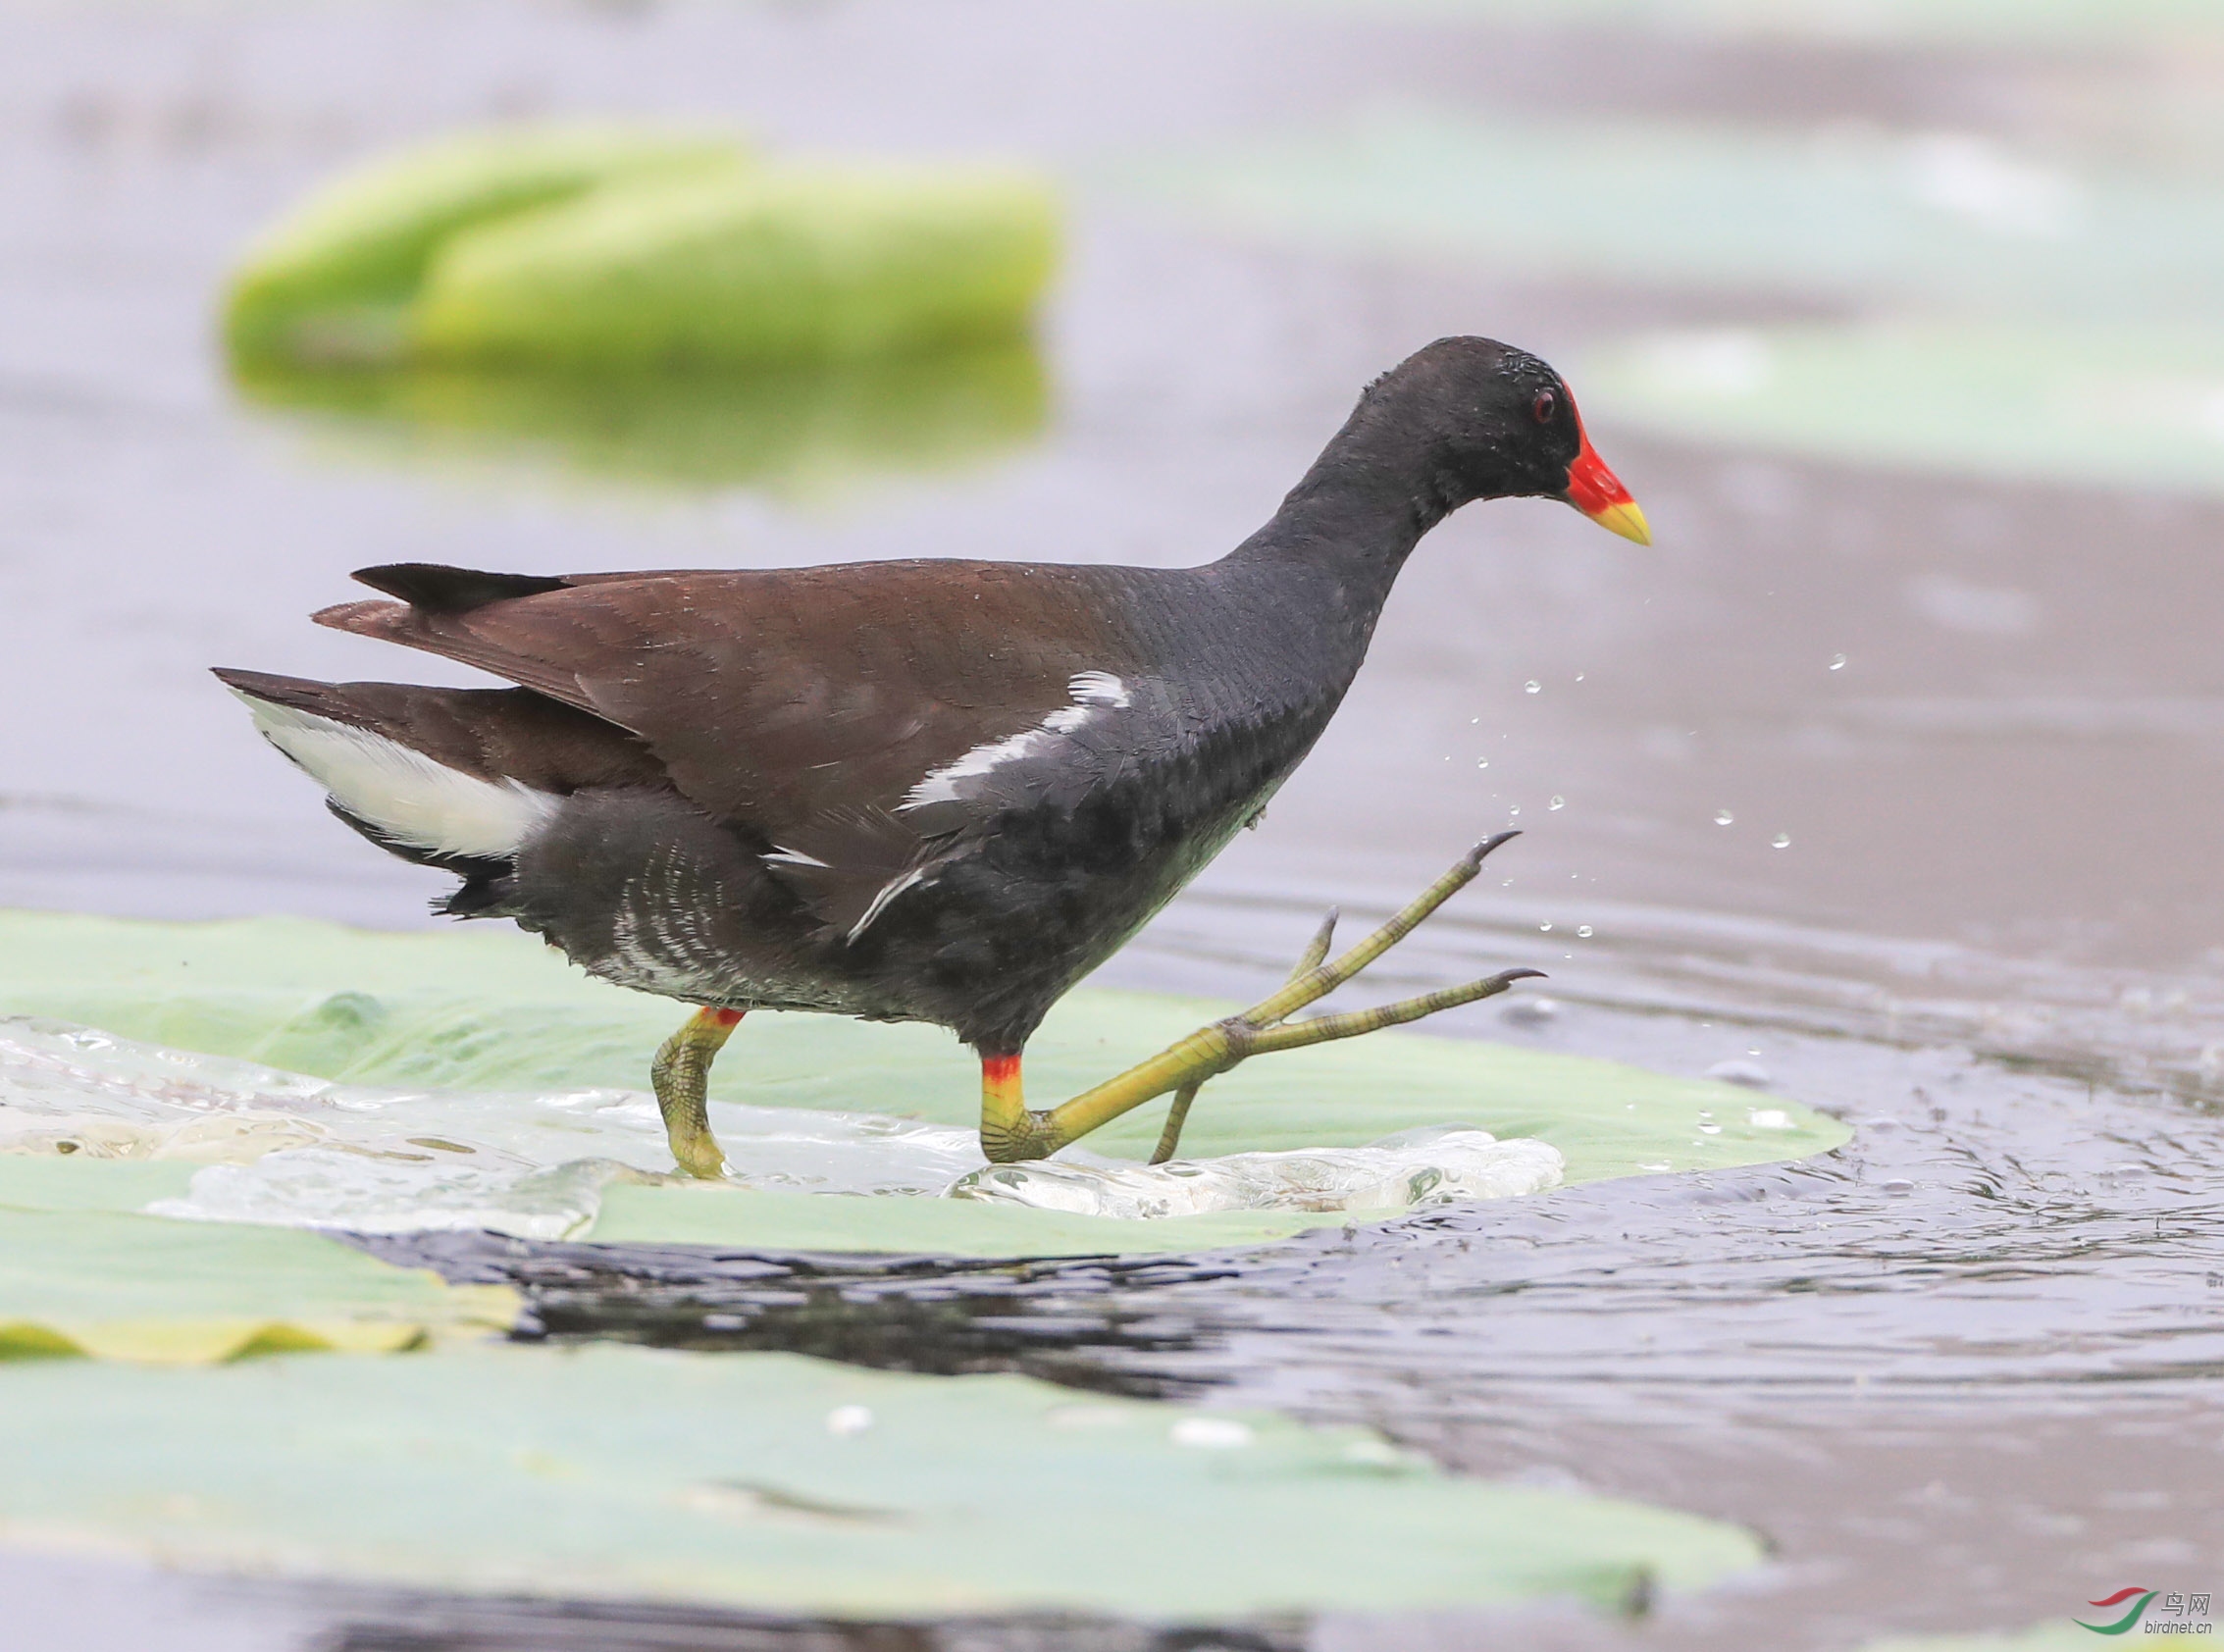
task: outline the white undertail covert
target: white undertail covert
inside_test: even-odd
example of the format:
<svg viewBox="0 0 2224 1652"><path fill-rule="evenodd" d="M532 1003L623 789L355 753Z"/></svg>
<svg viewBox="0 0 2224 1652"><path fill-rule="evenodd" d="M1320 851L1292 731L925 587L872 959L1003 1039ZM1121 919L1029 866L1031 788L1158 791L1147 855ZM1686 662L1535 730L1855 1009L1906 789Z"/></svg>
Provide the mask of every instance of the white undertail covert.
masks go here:
<svg viewBox="0 0 2224 1652"><path fill-rule="evenodd" d="M462 857L508 859L552 817L562 799L512 780L491 781L453 769L399 742L324 716L272 702L234 689L263 734L278 749L324 786L336 804L398 844L424 852Z"/></svg>

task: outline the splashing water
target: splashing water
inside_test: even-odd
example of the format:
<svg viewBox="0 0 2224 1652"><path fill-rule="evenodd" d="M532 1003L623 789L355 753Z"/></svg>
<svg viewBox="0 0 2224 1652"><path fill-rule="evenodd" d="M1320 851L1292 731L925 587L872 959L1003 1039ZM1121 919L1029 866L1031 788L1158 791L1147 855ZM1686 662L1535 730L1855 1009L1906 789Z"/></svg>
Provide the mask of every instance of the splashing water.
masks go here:
<svg viewBox="0 0 2224 1652"><path fill-rule="evenodd" d="M1358 1149L1244 1153L1214 1160L1143 1165L1097 1160L988 1166L961 1179L951 1191L956 1198L1018 1204L1072 1213L1146 1219L1231 1210L1287 1210L1378 1213L1537 1192L1561 1182L1565 1161L1551 1145L1528 1139L1500 1142L1485 1130L1466 1125L1435 1125L1398 1133Z"/></svg>
<svg viewBox="0 0 2224 1652"><path fill-rule="evenodd" d="M547 1241L585 1234L611 1183L677 1181L653 1098L617 1088L516 1093L379 1088L331 1082L247 1061L168 1049L55 1020L0 1017L0 1153L200 1162L186 1196L150 1205L153 1214L388 1234L483 1230ZM1056 1163L987 1166L973 1131L870 1114L711 1103L711 1122L729 1157L729 1182L747 1188L855 1196L958 1197L1135 1218L1239 1210L1384 1213L1538 1190L1561 1180L1562 1156L1541 1142L1500 1142L1469 1126L1429 1127L1360 1148L1247 1154L1150 1168L1070 1148Z"/></svg>

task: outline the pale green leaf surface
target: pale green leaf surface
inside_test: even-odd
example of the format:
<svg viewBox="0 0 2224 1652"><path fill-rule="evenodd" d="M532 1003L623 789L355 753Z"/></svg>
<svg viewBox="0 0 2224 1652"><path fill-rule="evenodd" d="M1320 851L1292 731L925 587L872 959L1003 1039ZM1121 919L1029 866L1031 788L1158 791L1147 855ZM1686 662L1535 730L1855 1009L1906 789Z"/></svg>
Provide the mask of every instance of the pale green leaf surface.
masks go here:
<svg viewBox="0 0 2224 1652"><path fill-rule="evenodd" d="M1338 125L1129 164L1113 174L1116 183L1180 207L1215 226L1368 257L1447 259L1524 279L1854 302L2105 322L2129 314L2205 319L2224 277L2224 189L2167 172L2070 170L1969 134L1654 121L1485 120L1422 108L1376 110Z"/></svg>
<svg viewBox="0 0 2224 1652"><path fill-rule="evenodd" d="M1594 350L1575 366L1589 410L1673 440L1707 442L1860 465L2032 482L2224 493L2224 330L2179 327L2054 328L1906 324L1841 328L1800 327L1656 335Z"/></svg>
<svg viewBox="0 0 2224 1652"><path fill-rule="evenodd" d="M427 360L527 362L596 368L677 365L744 366L864 358L1017 336L1054 271L1058 240L1056 198L1046 181L1032 173L990 167L788 163L641 181L462 233L437 251L408 321L413 351Z"/></svg>
<svg viewBox="0 0 2224 1652"><path fill-rule="evenodd" d="M0 1534L15 1542L102 1540L198 1568L250 1569L475 1591L672 1600L783 1612L855 1616L1064 1609L1195 1621L1265 1612L1473 1605L1563 1594L1614 1605L1648 1578L1674 1590L1700 1587L1760 1558L1750 1535L1698 1518L1564 1492L1452 1478L1354 1428L1312 1428L1264 1413L1226 1414L1240 1445L1180 1444L1181 1408L1076 1394L1017 1376L932 1377L856 1369L787 1355L697 1355L601 1346L560 1351L484 1345L409 1361L278 1360L188 1372L22 1366L6 1373L0 1434ZM870 1425L843 1434L827 1424L836 1407L864 1407Z"/></svg>
<svg viewBox="0 0 2224 1652"><path fill-rule="evenodd" d="M457 135L382 159L328 183L256 240L233 276L225 313L228 343L241 358L347 359L390 355L401 343L401 319L437 247L462 230L573 197L618 181L700 168L740 168L748 151L732 134L605 123L490 129Z"/></svg>
<svg viewBox="0 0 2224 1652"><path fill-rule="evenodd" d="M649 1056L683 1013L677 1005L594 982L538 944L508 931L384 935L286 918L181 925L28 912L0 915L0 1010L78 1021L129 1037L346 1081L485 1091L602 1086L642 1089ZM1257 1149L1361 1145L1412 1126L1457 1121L1549 1142L1565 1156L1568 1182L1782 1161L1832 1150L1848 1137L1844 1126L1794 1103L1710 1082L1474 1041L1397 1032L1258 1059L1206 1087L1192 1115L1184 1150L1195 1158ZM736 1243L786 1250L928 1250L969 1255L1066 1255L1249 1244L1341 1217L1249 1212L1146 1223L913 1199L852 1199L700 1187L612 1186L591 1238ZM714 1071L713 1096L761 1106L863 1111L967 1126L977 1120L978 1079L972 1058L944 1031L916 1026L870 1026L831 1016L758 1014L748 1019ZM1037 1105L1074 1092L1149 1055L1230 1007L1136 994L1079 991L1060 1005L1029 1050L1028 1080ZM1089 1139L1095 1151L1145 1159L1164 1110L1154 1104ZM29 1173L0 1163L0 1177L43 1177L55 1198L81 1201L110 1165L56 1160ZM1774 1110L1784 1128L1755 1123Z"/></svg>
<svg viewBox="0 0 2224 1652"><path fill-rule="evenodd" d="M380 1353L412 1347L439 1333L506 1330L517 1317L518 1300L506 1287L449 1286L430 1272L393 1266L327 1238L287 1228L180 1222L133 1214L8 1208L21 1189L0 1159L0 1359L70 1354L159 1363L205 1363L255 1353L323 1348Z"/></svg>

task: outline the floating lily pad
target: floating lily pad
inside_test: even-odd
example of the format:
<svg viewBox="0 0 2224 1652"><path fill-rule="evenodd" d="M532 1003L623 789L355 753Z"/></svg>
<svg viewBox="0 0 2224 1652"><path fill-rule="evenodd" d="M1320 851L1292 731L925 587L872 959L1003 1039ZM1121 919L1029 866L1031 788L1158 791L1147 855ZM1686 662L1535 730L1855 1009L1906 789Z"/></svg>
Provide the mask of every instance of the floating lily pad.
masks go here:
<svg viewBox="0 0 2224 1652"><path fill-rule="evenodd" d="M322 190L250 248L229 290L224 328L232 355L242 367L430 362L601 370L847 361L1019 338L1055 266L1058 203L1040 174L985 165L758 162L731 135L608 125L471 132L364 169Z"/></svg>
<svg viewBox="0 0 2224 1652"><path fill-rule="evenodd" d="M338 457L439 465L552 467L570 475L656 488L758 487L780 493L813 494L875 473L948 470L984 461L1028 443L1046 428L1050 407L1048 375L1031 340L1017 340L882 359L741 372L582 374L522 369L416 367L305 369L265 364L234 377L249 401L299 419L322 450Z"/></svg>
<svg viewBox="0 0 2224 1652"><path fill-rule="evenodd" d="M561 1351L487 1346L400 1362L286 1360L193 1371L20 1367L0 1377L0 1529L14 1542L95 1538L194 1568L240 1569L483 1592L659 1600L844 1617L1064 1609L1191 1622L1314 1610L1451 1607L1568 1595L1612 1608L1650 1591L1698 1588L1759 1560L1744 1532L1692 1517L1579 1494L1448 1477L1360 1428L1310 1428L1283 1419L1088 1397L1016 1376L931 1377L854 1369L789 1355L698 1355L605 1347Z"/></svg>
<svg viewBox="0 0 2224 1652"><path fill-rule="evenodd" d="M0 917L0 1011L61 1018L180 1051L210 1053L349 1083L455 1091L459 1131L488 1092L631 1091L637 1129L654 1130L641 1090L647 1058L681 1013L676 1006L591 980L528 938L497 931L382 936L288 918L182 926L34 912ZM1361 1146L1403 1128L1456 1122L1547 1142L1563 1156L1568 1182L1794 1159L1841 1145L1845 1127L1807 1109L1734 1087L1470 1040L1393 1033L1257 1060L1212 1083L1199 1099L1184 1144L1195 1158L1249 1150ZM1141 1221L916 1197L851 1198L706 1184L645 1185L623 1180L602 1187L591 1239L705 1242L773 1250L900 1251L994 1256L1102 1254L1256 1243L1345 1216L1295 1211L1233 1213ZM752 1015L714 1069L713 1096L729 1104L875 1114L968 1130L977 1120L978 1076L970 1055L938 1028L869 1026L832 1016ZM1029 1051L1029 1077L1038 1101L1075 1092L1228 1010L1228 1005L1085 990L1062 1002ZM45 1148L39 1158L0 1159L0 1184L17 1203L78 1200L112 1170L147 1168ZM1155 1143L1164 1110L1154 1105L1090 1137L1091 1150L1140 1161ZM193 1170L183 1163L161 1193L133 1180L120 1208L181 1195ZM626 1157L606 1139L581 1145L594 1158Z"/></svg>
<svg viewBox="0 0 2224 1652"><path fill-rule="evenodd" d="M1577 365L1588 407L1662 437L1867 465L2027 481L2224 493L2224 332L2187 328L2043 330L2036 328L1903 325L1860 328L1790 328L1656 335L1594 350Z"/></svg>
<svg viewBox="0 0 2224 1652"><path fill-rule="evenodd" d="M747 149L730 134L611 125L520 128L463 134L382 160L327 185L255 242L234 274L227 299L225 333L233 356L247 360L285 359L313 361L389 359L402 347L403 318L436 248L463 229L573 197L615 181L705 167L738 168L748 164Z"/></svg>
<svg viewBox="0 0 2224 1652"><path fill-rule="evenodd" d="M427 360L515 362L596 368L766 364L845 360L1012 337L1021 333L1055 267L1057 205L1044 180L1019 170L983 167L789 163L635 181L455 236L436 253L407 323L412 352Z"/></svg>
<svg viewBox="0 0 2224 1652"><path fill-rule="evenodd" d="M1868 303L1888 301L2112 319L2130 313L2205 317L2224 279L2224 190L2165 174L2072 172L1975 135L1640 121L1489 120L1412 109L1378 111L1338 127L1135 165L1119 175L1129 184L1229 227L1365 256L1448 258L1521 278Z"/></svg>
<svg viewBox="0 0 2224 1652"><path fill-rule="evenodd" d="M277 1228L174 1222L143 1215L9 1209L12 1188L0 1177L0 1360L78 1356L167 1364L219 1362L263 1354L316 1350L393 1352L420 1346L439 1334L506 1331L517 1318L518 1299L504 1287L446 1285L430 1272L392 1266L318 1235Z"/></svg>

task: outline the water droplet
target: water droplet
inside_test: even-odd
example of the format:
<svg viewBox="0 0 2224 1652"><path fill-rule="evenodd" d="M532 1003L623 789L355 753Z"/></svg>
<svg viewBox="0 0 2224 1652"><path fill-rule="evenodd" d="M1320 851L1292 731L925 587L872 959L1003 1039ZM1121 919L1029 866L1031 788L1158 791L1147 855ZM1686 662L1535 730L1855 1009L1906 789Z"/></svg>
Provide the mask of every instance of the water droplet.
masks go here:
<svg viewBox="0 0 2224 1652"><path fill-rule="evenodd" d="M1590 938L1594 933L1592 925L1584 924L1577 927L1577 934L1581 938Z"/></svg>
<svg viewBox="0 0 2224 1652"><path fill-rule="evenodd" d="M1565 807L1565 798L1560 795L1555 795L1549 800L1548 809L1557 811Z"/></svg>
<svg viewBox="0 0 2224 1652"><path fill-rule="evenodd" d="M1791 1118L1785 1110L1774 1109L1753 1110L1748 1114L1752 1128L1764 1130L1787 1130L1793 1127Z"/></svg>
<svg viewBox="0 0 2224 1652"><path fill-rule="evenodd" d="M1477 764L1478 769L1485 769L1489 766L1489 762L1487 758L1478 759Z"/></svg>
<svg viewBox="0 0 2224 1652"><path fill-rule="evenodd" d="M1514 804L1509 806L1509 815L1519 815L1521 809L1519 804Z"/></svg>
<svg viewBox="0 0 2224 1652"><path fill-rule="evenodd" d="M1722 826L1727 826L1733 823L1733 815L1731 810L1724 808L1717 811L1714 817L1715 823Z"/></svg>
<svg viewBox="0 0 2224 1652"><path fill-rule="evenodd" d="M1183 1419L1172 1425L1170 1437L1174 1443L1188 1447L1208 1449L1230 1449L1249 1445L1254 1438L1251 1426L1234 1419L1201 1416Z"/></svg>
<svg viewBox="0 0 2224 1652"><path fill-rule="evenodd" d="M1828 669L1835 671L1841 670L1847 662L1847 656L1841 652L1833 656Z"/></svg>
<svg viewBox="0 0 2224 1652"><path fill-rule="evenodd" d="M1529 680L1524 684L1524 692L1530 695L1541 693L1541 683L1535 680Z"/></svg>
<svg viewBox="0 0 2224 1652"><path fill-rule="evenodd" d="M1780 850L1789 847L1791 841L1788 834L1780 832L1771 839L1771 847Z"/></svg>
<svg viewBox="0 0 2224 1652"><path fill-rule="evenodd" d="M1580 683L1584 680L1585 673L1578 672L1575 674L1574 681Z"/></svg>
<svg viewBox="0 0 2224 1652"><path fill-rule="evenodd" d="M872 1411L863 1405L850 1404L836 1407L827 1414L825 1423L827 1431L832 1434L845 1437L859 1434L871 1428L875 1420Z"/></svg>
<svg viewBox="0 0 2224 1652"><path fill-rule="evenodd" d="M1553 924L1548 921L1540 923L1539 928L1540 932L1549 933L1553 928Z"/></svg>
<svg viewBox="0 0 2224 1652"><path fill-rule="evenodd" d="M1475 725L1479 723L1479 716L1475 717L1471 717L1471 726Z"/></svg>
<svg viewBox="0 0 2224 1652"><path fill-rule="evenodd" d="M1696 1126L1702 1135L1719 1135L1722 1131L1722 1125L1717 1122L1701 1122Z"/></svg>
<svg viewBox="0 0 2224 1652"><path fill-rule="evenodd" d="M1888 1197L1903 1197L1912 1193L1915 1189L1914 1181L1904 1178L1890 1178L1882 1183L1882 1190Z"/></svg>

